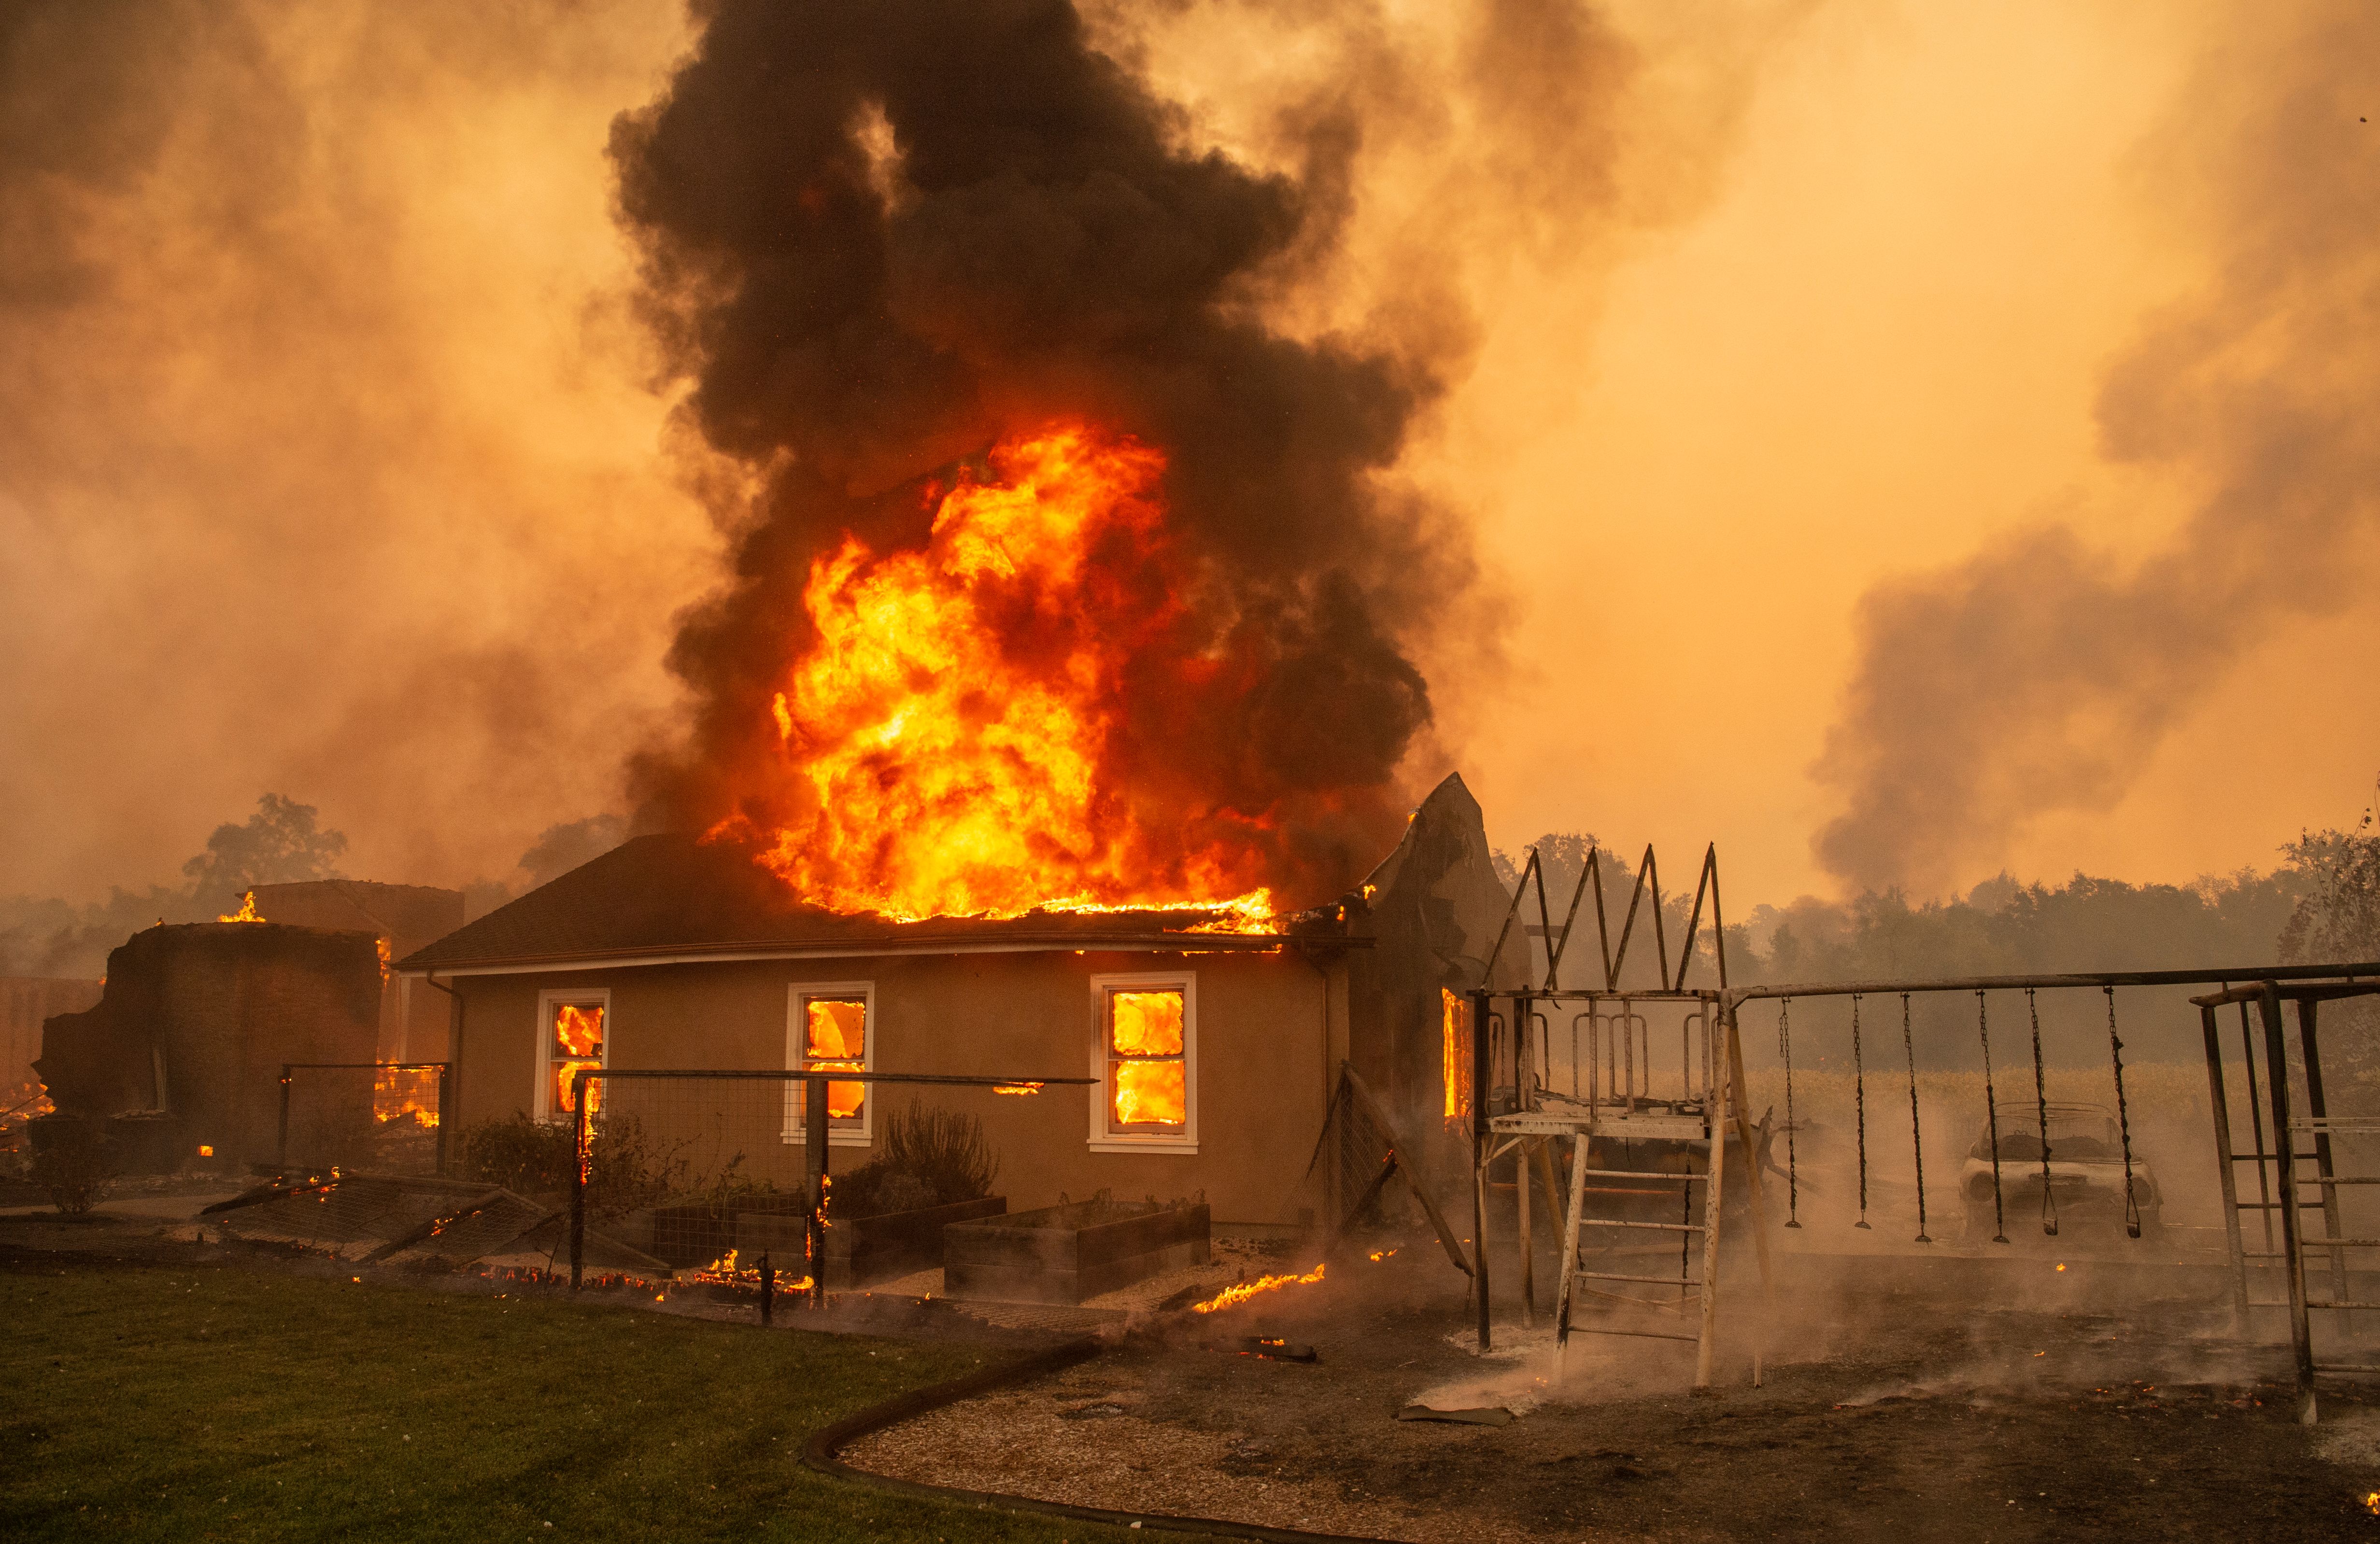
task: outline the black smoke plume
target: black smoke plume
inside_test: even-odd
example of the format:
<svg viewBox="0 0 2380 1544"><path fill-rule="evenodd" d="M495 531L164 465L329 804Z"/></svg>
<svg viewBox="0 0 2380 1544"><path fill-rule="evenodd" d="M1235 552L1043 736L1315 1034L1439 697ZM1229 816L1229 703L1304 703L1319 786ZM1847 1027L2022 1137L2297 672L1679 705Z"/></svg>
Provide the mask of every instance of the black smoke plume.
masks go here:
<svg viewBox="0 0 2380 1544"><path fill-rule="evenodd" d="M1400 758L1432 710L1409 644L1433 625L1459 562L1433 513L1382 489L1438 380L1411 356L1341 336L1296 340L1267 328L1262 301L1328 257L1358 131L1342 114L1315 115L1297 175L1262 173L1187 144L1188 124L1088 40L1080 17L1061 0L915 0L881 5L715 0L696 46L656 103L619 120L613 138L625 219L644 246L651 308L692 390L687 410L707 442L754 468L759 485L728 590L688 618L672 658L698 702L689 742L640 765L643 822L702 829L736 810L736 768L772 744L768 702L808 633L799 596L811 559L852 531L880 550L924 541L917 480L1051 420L1087 419L1164 450L1172 536L1220 580L1196 599L1203 643L1227 655L1229 688L1196 701L1135 699L1125 736L1154 818L1195 819L1210 808L1269 821L1284 833L1272 877L1307 894L1342 885L1392 840L1406 802L1392 788Z"/></svg>

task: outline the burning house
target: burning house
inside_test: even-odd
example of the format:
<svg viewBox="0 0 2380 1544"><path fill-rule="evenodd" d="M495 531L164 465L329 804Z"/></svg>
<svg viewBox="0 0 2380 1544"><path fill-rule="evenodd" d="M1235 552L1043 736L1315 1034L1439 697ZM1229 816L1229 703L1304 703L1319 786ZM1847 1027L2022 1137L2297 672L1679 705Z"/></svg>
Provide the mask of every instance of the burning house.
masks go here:
<svg viewBox="0 0 2380 1544"><path fill-rule="evenodd" d="M1451 781L1407 825L1406 759L1432 710L1415 655L1460 602L1471 572L1459 524L1397 476L1409 427L1439 387L1429 342L1268 326L1253 297L1329 276L1336 217L1296 178L1186 145L1177 110L1099 50L1065 6L871 12L810 4L721 8L658 99L613 126L620 207L689 429L745 474L712 483L736 548L725 585L687 614L670 657L691 704L684 734L632 764L641 837L398 962L451 998L461 1122L560 1113L574 1068L867 1068L1090 1079L1083 1089L937 1094L981 1116L1020 1204L1088 1193L1208 1197L1219 1222L1288 1222L1342 1065L1358 1067L1413 1126L1444 1125L1450 990L1479 985L1501 914L1475 804ZM884 1094L854 1081L827 1092L837 1144L870 1146ZM1293 163L1330 165L1345 147L1320 123ZM809 1128L790 1095L771 1153Z"/></svg>
<svg viewBox="0 0 2380 1544"><path fill-rule="evenodd" d="M1351 1063L1411 1115L1416 1140L1429 1140L1445 1106L1442 992L1478 985L1502 911L1475 803L1451 777L1421 809L1374 878L1332 905L1287 915L1243 906L1040 908L1012 915L905 919L808 902L743 845L662 834L638 838L397 962L452 995L460 1122L567 1116L575 1069L863 1068L887 1072L1089 1078L1088 1088L936 1090L936 1099L982 1119L1014 1202L1030 1207L1107 1190L1120 1196L1204 1194L1220 1223L1296 1224L1300 1191L1342 1063ZM878 1091L858 1082L829 1084L830 1140L837 1170L864 1163L878 1130ZM744 1154L755 1177L798 1171L807 1113L789 1096L772 1152Z"/></svg>

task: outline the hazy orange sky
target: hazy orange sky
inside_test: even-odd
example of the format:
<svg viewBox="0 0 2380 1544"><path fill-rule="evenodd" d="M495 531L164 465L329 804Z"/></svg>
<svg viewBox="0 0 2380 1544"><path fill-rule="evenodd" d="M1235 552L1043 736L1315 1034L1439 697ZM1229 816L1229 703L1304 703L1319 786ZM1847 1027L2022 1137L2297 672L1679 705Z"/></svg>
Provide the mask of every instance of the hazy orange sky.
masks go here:
<svg viewBox="0 0 2380 1544"><path fill-rule="evenodd" d="M609 121L655 92L686 32L665 6L285 5L166 6L133 30L100 13L36 31L0 110L1 340L16 379L0 390L0 890L81 897L159 879L267 789L310 801L351 838L350 873L435 884L501 875L544 826L618 807L620 756L674 710L662 660L675 612L709 587L720 550L627 301L633 269L612 216ZM1405 469L1475 521L1485 569L1476 627L1425 659L1440 723L1413 770L1462 769L1503 845L1562 828L1683 850L1718 840L1735 907L1837 888L1811 845L1843 797L1814 774L1856 667L1856 609L1876 585L1962 561L2003 534L2056 522L2132 562L2173 543L2202 496L2184 466L2107 455L2099 404L2113 362L2216 283L2224 200L2199 195L2196 82L2277 7L2121 4L1740 4L1700 11L1691 30L1656 0L1603 8L1632 66L1580 86L1616 140L1611 184L1571 207L1449 131L1378 129L1338 293L1293 300L1316 329L1447 283L1477 329L1465 372ZM2370 606L2339 598L2309 617L2278 601L2119 787L1963 845L1933 881L2093 873L2170 880L2271 862L2300 826L2353 823L2380 766ZM1281 91L1391 55L1427 90L1448 8L1196 6L1146 30L1123 10L1099 13L1208 138L1254 157ZM2233 70L2237 112L2280 90L2250 55Z"/></svg>

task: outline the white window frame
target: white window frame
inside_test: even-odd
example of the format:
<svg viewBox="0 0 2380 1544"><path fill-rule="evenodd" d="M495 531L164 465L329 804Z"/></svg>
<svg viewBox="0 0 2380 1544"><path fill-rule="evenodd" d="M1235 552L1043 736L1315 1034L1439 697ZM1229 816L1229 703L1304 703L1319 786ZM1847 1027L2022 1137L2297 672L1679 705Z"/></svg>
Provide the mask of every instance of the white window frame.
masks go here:
<svg viewBox="0 0 2380 1544"><path fill-rule="evenodd" d="M857 999L864 1003L862 1070L874 1070L879 1031L875 984L871 980L831 983L799 982L789 983L784 1064L788 1071L805 1068L806 1001L810 998ZM866 1084L860 1121L856 1128L829 1125L830 1146L872 1146L874 1116L878 1101L876 1084ZM806 1126L802 1105L806 1083L797 1080L787 1080L783 1108L783 1140L789 1144L805 1140Z"/></svg>
<svg viewBox="0 0 2380 1544"><path fill-rule="evenodd" d="M602 1013L602 1031L598 1065L606 1067L613 1040L613 1020L611 989L603 987L572 989L547 989L539 993L535 1041L535 1116L540 1121L568 1120L569 1113L555 1111L551 1076L554 1063L552 1029L554 1009L560 1006L600 1006Z"/></svg>
<svg viewBox="0 0 2380 1544"><path fill-rule="evenodd" d="M1090 977L1090 1072L1093 1079L1088 1146L1092 1152L1195 1154L1198 1152L1197 987L1196 971L1184 971L1099 974ZM1184 996L1184 1063L1185 1088L1184 1122L1177 1133L1113 1132L1108 1128L1113 1095L1109 1080L1107 997L1111 990L1178 989Z"/></svg>

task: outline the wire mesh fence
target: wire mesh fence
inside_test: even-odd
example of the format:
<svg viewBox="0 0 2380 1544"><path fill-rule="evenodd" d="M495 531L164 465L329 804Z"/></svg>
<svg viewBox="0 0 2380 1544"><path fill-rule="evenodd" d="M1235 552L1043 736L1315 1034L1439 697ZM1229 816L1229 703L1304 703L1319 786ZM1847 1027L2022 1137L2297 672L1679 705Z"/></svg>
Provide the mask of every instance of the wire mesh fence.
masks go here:
<svg viewBox="0 0 2380 1544"><path fill-rule="evenodd" d="M277 1163L285 1168L337 1169L409 1176L437 1175L447 1169L449 1063L286 1064L281 1074Z"/></svg>
<svg viewBox="0 0 2380 1544"><path fill-rule="evenodd" d="M765 1257L785 1287L823 1296L821 1219L832 1204L831 1134L868 1130L878 1084L897 1083L985 1087L1020 1092L1055 1083L1087 1085L1089 1079L1024 1079L865 1071L609 1069L585 1067L563 1095L575 1156L569 1174L570 1261L576 1284L605 1245L642 1251L676 1271L694 1270L709 1279L770 1290L759 1263Z"/></svg>

